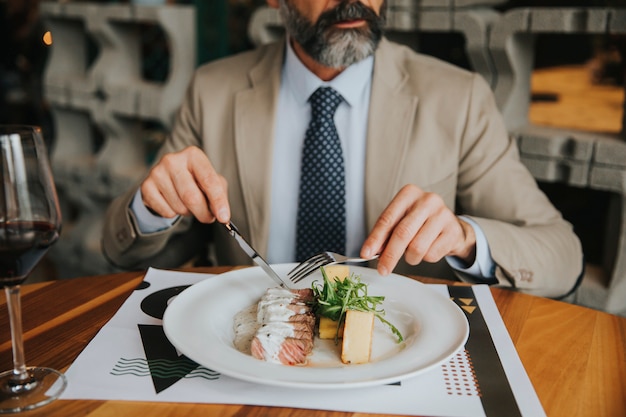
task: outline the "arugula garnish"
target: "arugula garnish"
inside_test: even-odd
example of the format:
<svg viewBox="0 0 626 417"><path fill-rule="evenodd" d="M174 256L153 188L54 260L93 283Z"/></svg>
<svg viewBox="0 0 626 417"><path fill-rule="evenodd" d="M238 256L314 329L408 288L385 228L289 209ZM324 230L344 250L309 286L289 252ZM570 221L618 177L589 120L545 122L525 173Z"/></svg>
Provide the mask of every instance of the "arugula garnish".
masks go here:
<svg viewBox="0 0 626 417"><path fill-rule="evenodd" d="M403 337L400 331L392 324L384 318L385 312L383 309L379 309L378 305L384 301L384 296L369 296L367 284L361 282L360 276L356 275L352 273L342 281L329 279L323 267L321 269L324 282L320 285L317 280L312 283L312 287L316 301L315 309L315 313L319 315L324 316L339 323L338 328L342 325L345 320L345 315L347 310L356 310L364 312L371 312L383 323L388 326L398 339L398 343L403 342Z"/></svg>

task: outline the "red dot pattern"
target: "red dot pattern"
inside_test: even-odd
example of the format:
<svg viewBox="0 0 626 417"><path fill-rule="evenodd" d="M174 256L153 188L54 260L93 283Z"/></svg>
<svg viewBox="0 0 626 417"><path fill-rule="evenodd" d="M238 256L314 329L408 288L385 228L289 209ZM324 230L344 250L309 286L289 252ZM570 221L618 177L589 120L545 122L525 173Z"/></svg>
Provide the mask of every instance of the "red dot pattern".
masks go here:
<svg viewBox="0 0 626 417"><path fill-rule="evenodd" d="M446 363L442 365L442 369L445 387L448 395L465 396L482 396L471 359L467 351L465 350L459 352Z"/></svg>

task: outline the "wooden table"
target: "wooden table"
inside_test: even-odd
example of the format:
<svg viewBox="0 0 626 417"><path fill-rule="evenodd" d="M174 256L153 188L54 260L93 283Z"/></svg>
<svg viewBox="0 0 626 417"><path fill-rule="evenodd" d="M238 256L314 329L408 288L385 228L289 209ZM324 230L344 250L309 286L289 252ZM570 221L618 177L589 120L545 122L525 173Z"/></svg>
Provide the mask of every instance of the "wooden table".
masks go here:
<svg viewBox="0 0 626 417"><path fill-rule="evenodd" d="M613 417L626 416L626 319L570 304L493 288L492 293L508 330L533 385L548 416ZM143 277L141 273L122 273L24 285L22 301L24 334L27 364L53 367L65 371L87 344L115 313ZM233 405L127 402L119 401L77 401L59 400L43 408L20 414L26 416L87 416L91 417L148 416L287 416L362 417L366 414ZM0 367L10 369L12 365L11 346L5 300L0 296ZM224 272L233 268L223 267L193 270L214 273ZM419 278L423 282L433 282L433 279Z"/></svg>

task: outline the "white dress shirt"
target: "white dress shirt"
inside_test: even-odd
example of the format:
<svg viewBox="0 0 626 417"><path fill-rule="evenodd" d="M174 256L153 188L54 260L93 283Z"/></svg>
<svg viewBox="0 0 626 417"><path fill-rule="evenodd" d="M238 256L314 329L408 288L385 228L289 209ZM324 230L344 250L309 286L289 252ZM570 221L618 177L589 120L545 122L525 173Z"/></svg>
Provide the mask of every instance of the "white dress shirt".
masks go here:
<svg viewBox="0 0 626 417"><path fill-rule="evenodd" d="M346 181L346 210L347 216L346 255L358 256L367 233L364 212L364 173L368 114L374 58L371 56L347 68L330 82L323 82L303 65L287 41L286 55L282 75L276 115L273 151L270 222L267 261L271 263L293 262L295 258L297 213L298 201L299 184L302 146L311 115L308 100L311 94L320 86L331 86L345 99L337 109L334 119L344 154ZM469 218L463 217L474 229L477 238L476 261L468 267L459 259L452 257L445 257L451 267L477 278L489 278L494 276L495 264L491 257L487 240L479 226ZM154 232L170 226L177 218L167 219L153 215L142 203L139 189L131 205L137 219L139 228L142 233Z"/></svg>
<svg viewBox="0 0 626 417"><path fill-rule="evenodd" d="M365 237L364 196L364 175L367 122L373 64L373 56L348 67L330 82L324 82L306 68L297 57L292 48L288 45L283 69L275 122L275 132L273 152L271 207L267 261L274 263L292 262L295 258L298 199L285 196L298 196L300 179L301 153L306 132L311 116L311 109L308 99L320 86L330 86L344 98L337 108L334 119L344 155L346 187L346 255L357 257Z"/></svg>

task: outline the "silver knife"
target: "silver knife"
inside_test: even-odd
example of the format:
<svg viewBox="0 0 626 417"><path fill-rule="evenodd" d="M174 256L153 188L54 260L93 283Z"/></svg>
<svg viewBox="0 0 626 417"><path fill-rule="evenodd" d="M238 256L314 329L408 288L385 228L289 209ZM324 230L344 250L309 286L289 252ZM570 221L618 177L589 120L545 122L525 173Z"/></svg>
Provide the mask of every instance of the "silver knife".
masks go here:
<svg viewBox="0 0 626 417"><path fill-rule="evenodd" d="M282 287L288 289L289 287L261 256L257 252L243 237L239 232L236 226L231 222L224 225L232 237L234 237L237 242L247 255L251 257L254 262L261 267L264 271L268 275Z"/></svg>

